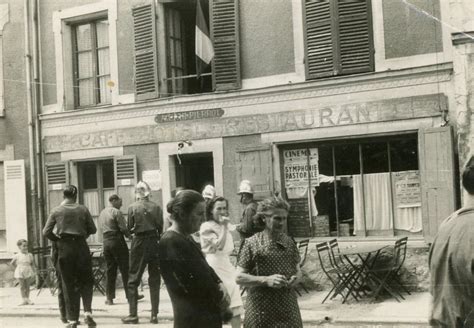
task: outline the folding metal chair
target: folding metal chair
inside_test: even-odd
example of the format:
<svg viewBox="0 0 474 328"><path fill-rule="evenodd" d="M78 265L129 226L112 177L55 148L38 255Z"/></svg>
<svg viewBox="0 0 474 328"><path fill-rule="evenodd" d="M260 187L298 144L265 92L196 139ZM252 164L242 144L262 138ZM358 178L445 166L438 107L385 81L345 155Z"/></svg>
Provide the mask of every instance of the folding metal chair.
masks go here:
<svg viewBox="0 0 474 328"><path fill-rule="evenodd" d="M379 285L375 292L374 297L376 298L382 289L384 289L388 292L398 301L397 293L403 300L405 299L399 290L391 288L391 284L394 283L408 294L410 295L410 293L406 287L402 284L399 278L399 272L403 265L406 257L407 243L408 237L399 238L395 243L393 251L393 256L388 265L378 268L374 268L369 271L373 274L373 279Z"/></svg>
<svg viewBox="0 0 474 328"><path fill-rule="evenodd" d="M300 256L300 260L299 264L300 268L304 266L307 257L307 253L310 239L305 239L298 242L296 243ZM301 281L298 285L300 287L307 293L310 293ZM298 295L301 296L301 294L297 288L296 285L294 289Z"/></svg>
<svg viewBox="0 0 474 328"><path fill-rule="evenodd" d="M105 289L102 284L102 282L105 276L106 271L104 268L105 262L103 256L102 250L98 249L99 250L91 250L92 262L92 268L94 283L94 291L97 290L103 295L107 294L106 293ZM94 255L97 254L98 252L98 255Z"/></svg>
<svg viewBox="0 0 474 328"><path fill-rule="evenodd" d="M318 257L320 262L321 268L331 282L333 286L321 303L324 303L331 295L331 299L332 299L339 294L343 297L343 304L350 294L358 301L358 295L354 291L354 285L353 278L355 273L356 273L354 269L343 269L336 266L333 261L330 248L328 242L325 242L316 244L316 248L318 253ZM346 295L343 294L346 289Z"/></svg>
<svg viewBox="0 0 474 328"><path fill-rule="evenodd" d="M51 246L47 246L43 247L35 247L32 249L32 253L37 259L37 273L39 277L39 283L37 287L38 289L37 295L39 295L44 287L49 287L52 296L56 291L57 287L57 283L56 270L52 261L51 252Z"/></svg>

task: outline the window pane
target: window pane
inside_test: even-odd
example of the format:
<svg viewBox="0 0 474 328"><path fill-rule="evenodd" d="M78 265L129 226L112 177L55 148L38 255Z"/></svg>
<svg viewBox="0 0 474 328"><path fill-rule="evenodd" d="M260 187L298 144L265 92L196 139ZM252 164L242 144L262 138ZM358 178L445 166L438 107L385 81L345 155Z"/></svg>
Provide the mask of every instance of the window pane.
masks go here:
<svg viewBox="0 0 474 328"><path fill-rule="evenodd" d="M404 171L409 170L418 170L418 148L416 136L412 138L392 141L390 143L390 152L391 166L392 172Z"/></svg>
<svg viewBox="0 0 474 328"><path fill-rule="evenodd" d="M337 211L339 226L338 236L348 236L353 234L354 230L354 177L360 177L360 167L359 144L349 144L345 145L339 145L335 147L336 175Z"/></svg>
<svg viewBox="0 0 474 328"><path fill-rule="evenodd" d="M78 78L86 78L93 77L93 65L92 52L85 52L83 53L79 53L77 59L78 63L77 68L78 66Z"/></svg>
<svg viewBox="0 0 474 328"><path fill-rule="evenodd" d="M86 189L96 189L97 187L97 180L96 165L94 164L86 164L82 165L82 178L83 188Z"/></svg>
<svg viewBox="0 0 474 328"><path fill-rule="evenodd" d="M97 35L97 47L107 47L109 46L108 33L108 29L109 25L107 20L102 20L104 21L98 21L96 25Z"/></svg>
<svg viewBox="0 0 474 328"><path fill-rule="evenodd" d="M91 48L91 28L90 24L85 24L83 25L78 25L76 28L76 35L77 51L90 50Z"/></svg>
<svg viewBox="0 0 474 328"><path fill-rule="evenodd" d="M113 161L103 162L102 168L103 186L105 188L114 188L114 168ZM109 203L108 202L107 200L104 204L105 204Z"/></svg>
<svg viewBox="0 0 474 328"><path fill-rule="evenodd" d="M332 236L337 236L337 228L336 207L334 191L334 179L333 164L332 147L322 146L318 148L319 184L315 189L314 198L316 210L313 216L316 216L316 224L320 226L313 227L314 235L320 237L334 235Z"/></svg>
<svg viewBox="0 0 474 328"><path fill-rule="evenodd" d="M93 79L89 79L87 80L83 80L79 81L79 98L78 96L79 101L78 105L81 106L85 106L94 104L94 86Z"/></svg>
<svg viewBox="0 0 474 328"><path fill-rule="evenodd" d="M99 89L100 87L99 94L99 103L104 104L111 103L111 89L107 86L107 82L111 79L109 75L99 78Z"/></svg>
<svg viewBox="0 0 474 328"><path fill-rule="evenodd" d="M106 49L102 49L98 50L98 69L99 75L105 75L110 73L109 54L109 50L107 47Z"/></svg>
<svg viewBox="0 0 474 328"><path fill-rule="evenodd" d="M370 173L388 172L389 169L388 164L388 159L387 142L378 142L376 143L368 143L362 144L363 168L363 174Z"/></svg>

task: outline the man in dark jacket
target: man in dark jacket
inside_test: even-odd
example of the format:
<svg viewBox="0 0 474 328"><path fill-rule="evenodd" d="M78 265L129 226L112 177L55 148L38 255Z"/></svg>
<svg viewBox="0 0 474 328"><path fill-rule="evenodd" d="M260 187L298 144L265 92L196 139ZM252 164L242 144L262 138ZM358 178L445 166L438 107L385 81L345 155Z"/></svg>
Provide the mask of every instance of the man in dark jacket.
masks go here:
<svg viewBox="0 0 474 328"><path fill-rule="evenodd" d="M431 277L432 311L430 317L430 325L437 327L451 327L455 328L466 327L473 327L472 322L467 325L465 320L472 321L472 312L474 308L474 190L474 157L471 157L462 174L462 184L464 188L464 206L444 220L439 227L439 231L430 249L429 262Z"/></svg>
<svg viewBox="0 0 474 328"><path fill-rule="evenodd" d="M140 181L136 186L135 193L137 201L130 205L128 209L128 229L133 235L130 253L130 264L128 286L129 310L129 316L122 319L122 322L126 324L134 324L138 323L137 309L138 293L138 289L145 267L148 266L148 282L150 290L151 307L151 317L150 322L157 324L158 322L157 316L159 307L160 287L161 281L158 257L158 244L159 238L163 230L163 214L161 208L156 204L149 200L150 188L145 182Z"/></svg>
<svg viewBox="0 0 474 328"><path fill-rule="evenodd" d="M82 296L85 315L85 323L90 327L96 326L92 316L93 277L91 256L89 247L86 241L90 234L95 234L97 230L90 213L87 207L76 203L77 195L77 188L72 185L65 187L63 193L64 201L57 207L52 210L43 230L43 235L57 244L57 258L56 263L60 278L63 291L68 323L68 327L76 327L78 322L80 310L80 300Z"/></svg>

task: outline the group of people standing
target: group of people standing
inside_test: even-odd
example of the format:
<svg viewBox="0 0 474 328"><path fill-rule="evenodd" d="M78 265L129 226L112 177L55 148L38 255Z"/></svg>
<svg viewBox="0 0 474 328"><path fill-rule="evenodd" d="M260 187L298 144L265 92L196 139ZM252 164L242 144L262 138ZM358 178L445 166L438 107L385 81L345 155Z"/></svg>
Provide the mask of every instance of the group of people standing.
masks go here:
<svg viewBox="0 0 474 328"><path fill-rule="evenodd" d="M245 179L240 185L238 193L245 208L240 225L231 224L227 198L216 196L212 186L206 187L202 194L192 190L179 190L167 205L171 226L163 234L163 214L161 208L149 199L150 189L146 183L140 181L135 188L136 201L128 207L128 216L126 221L121 211L122 201L117 194L109 197L110 206L100 212L99 219L103 235L103 254L106 264L106 304L112 305L115 297L115 286L118 268L121 274L129 307L129 315L121 320L125 324L138 324L137 301L144 296L137 294L144 270L148 266L148 271L151 306L151 323L158 323L161 275L164 279L173 307L175 327L222 327L223 322L229 322L233 328L241 326L241 316L244 312L240 286L247 290L244 327L303 327L293 285L298 284L301 273L299 267L299 254L295 244L283 231L290 205L279 197L269 198L258 204L254 201L251 183ZM64 201L52 211L42 232L53 243L53 258L57 271L59 286L58 294L62 320L69 327L76 327L79 320L81 297L84 310L84 322L90 327L96 326L92 313L93 276L91 255L86 239L97 230L91 215L86 207L77 203L77 187L68 185L63 191ZM241 238L236 267L229 258L234 251L234 241L231 233L236 227ZM124 239L132 237L130 252ZM199 243L192 237L199 233Z"/></svg>

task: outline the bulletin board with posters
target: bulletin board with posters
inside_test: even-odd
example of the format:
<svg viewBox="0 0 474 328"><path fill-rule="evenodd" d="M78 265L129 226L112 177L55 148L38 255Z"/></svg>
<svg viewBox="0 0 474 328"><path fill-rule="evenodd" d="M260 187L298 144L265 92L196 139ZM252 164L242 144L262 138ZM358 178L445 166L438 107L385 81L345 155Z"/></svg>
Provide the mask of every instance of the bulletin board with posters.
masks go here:
<svg viewBox="0 0 474 328"><path fill-rule="evenodd" d="M282 151L283 159L283 177L285 192L291 207L288 217L288 234L294 237L310 237L312 232L309 203L308 205L308 190L309 186L314 187L319 185L319 172L318 165L319 157L317 148L302 148L298 149L286 149Z"/></svg>

